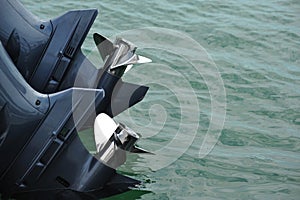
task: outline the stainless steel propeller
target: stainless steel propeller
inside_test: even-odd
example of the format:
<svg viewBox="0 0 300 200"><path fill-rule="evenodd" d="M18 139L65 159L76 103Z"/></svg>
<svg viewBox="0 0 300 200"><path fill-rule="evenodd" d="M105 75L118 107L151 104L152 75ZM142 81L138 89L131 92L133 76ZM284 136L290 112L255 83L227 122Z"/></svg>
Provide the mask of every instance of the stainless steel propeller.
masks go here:
<svg viewBox="0 0 300 200"><path fill-rule="evenodd" d="M135 45L126 40L122 38L118 38L113 42L111 41L107 38L97 33L93 35L95 43L101 56L104 61L104 69L117 76L120 77L125 73L130 70L133 65L136 64L140 64L152 62L152 60L143 56L137 55L135 52L137 48Z"/></svg>
<svg viewBox="0 0 300 200"><path fill-rule="evenodd" d="M100 160L106 165L115 169L121 165L126 161L126 152L139 153L151 153L137 146L135 144L140 137L141 136L126 126L120 123L116 123L113 119L103 112L96 117L94 125L94 135L96 146L97 152L95 157Z"/></svg>

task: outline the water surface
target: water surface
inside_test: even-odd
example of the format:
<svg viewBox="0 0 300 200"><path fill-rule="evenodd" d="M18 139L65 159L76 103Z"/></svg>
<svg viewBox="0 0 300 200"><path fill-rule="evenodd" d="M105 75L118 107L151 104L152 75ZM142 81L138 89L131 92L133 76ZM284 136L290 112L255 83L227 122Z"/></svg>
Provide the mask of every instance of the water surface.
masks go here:
<svg viewBox="0 0 300 200"><path fill-rule="evenodd" d="M210 123L211 99L209 88L202 77L194 71L189 62L172 53L154 49L142 49L141 52L152 58L155 63L161 63L170 67L180 74L175 74L168 68L155 68L146 72L147 83L151 88L148 94L142 102L117 119L124 122L145 136L140 145L153 151L160 149L176 139L175 135L178 131L182 116L181 108L190 113L190 118L184 122L198 126L193 142L188 148L177 140L178 147L165 149L176 160L172 164L154 171L149 168L144 158L134 155L130 156L126 165L119 168L122 173L145 182L141 191L133 191L109 199L263 199L299 199L300 191L300 58L300 2L295 0L247 1L219 1L181 1L177 0L141 1L92 0L78 1L71 0L49 1L38 1L22 0L26 7L42 19L52 18L72 9L99 8L99 14L84 44L83 50L87 55L95 50L91 33L98 32L110 37L127 30L148 27L161 27L179 31L187 34L204 47L216 64L223 80L226 92L226 120L217 143L211 152L203 158L199 158L199 150ZM181 101L167 85L175 85L178 91L186 97L195 100L195 94L200 111L195 113L195 104ZM143 83L137 68L124 77L127 81ZM194 93L185 93L184 81L175 77L182 75L192 88ZM150 83L151 77L155 80L163 80L160 84ZM188 140L190 132L187 128L185 133ZM181 148L185 151L182 155L177 154ZM160 123L159 119L164 119L166 123Z"/></svg>

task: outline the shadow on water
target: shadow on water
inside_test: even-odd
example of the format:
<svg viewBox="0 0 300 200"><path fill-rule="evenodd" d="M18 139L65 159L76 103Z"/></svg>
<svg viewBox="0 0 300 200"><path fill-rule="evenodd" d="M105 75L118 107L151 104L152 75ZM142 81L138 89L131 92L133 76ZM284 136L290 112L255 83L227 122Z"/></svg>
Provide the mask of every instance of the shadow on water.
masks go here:
<svg viewBox="0 0 300 200"><path fill-rule="evenodd" d="M154 193L150 191L138 190L132 190L130 191L129 191L125 193L118 195L113 196L111 197L103 199L105 200L133 200L140 199L143 195L151 193Z"/></svg>
<svg viewBox="0 0 300 200"><path fill-rule="evenodd" d="M117 195L105 198L106 197L101 194L101 190L88 193L83 193L77 192L70 190L54 190L50 191L39 191L27 193L25 193L18 195L13 199L7 199L1 196L0 195L0 200L31 200L38 200L42 199L47 200L71 200L69 199L76 200L97 200L101 199L110 200L130 200L141 199L139 198L146 194L151 193L150 191L134 190L129 191L120 195Z"/></svg>

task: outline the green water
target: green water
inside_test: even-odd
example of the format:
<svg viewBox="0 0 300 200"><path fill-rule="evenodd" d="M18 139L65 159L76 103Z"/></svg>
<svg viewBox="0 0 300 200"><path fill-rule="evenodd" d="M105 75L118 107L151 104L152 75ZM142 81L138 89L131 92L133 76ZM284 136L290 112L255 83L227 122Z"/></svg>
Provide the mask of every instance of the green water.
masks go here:
<svg viewBox="0 0 300 200"><path fill-rule="evenodd" d="M48 19L59 15L70 9L91 8L99 8L99 14L83 47L84 52L92 58L95 49L92 39L92 32L98 32L109 37L120 34L124 31L147 27L157 27L175 30L188 35L204 48L215 63L223 82L226 94L226 113L224 125L220 133L213 133L216 144L207 156L199 157L199 152L205 135L208 131L211 123L212 103L211 86L219 82L206 81L207 75L196 72L190 62L180 55L191 53L198 62L197 54L191 49L185 49L182 54L152 47L141 49L140 53L151 58L156 65L149 65L147 70L139 73L139 65L123 77L129 82L144 83L151 87L145 99L133 108L117 117L117 120L122 121L145 137L139 142L141 146L158 153L151 157L144 157L136 155L130 155L126 164L119 169L121 173L143 181L145 185L139 190L126 193L109 199L249 199L299 199L300 193L300 58L300 2L296 0L240 1L181 1L177 0L143 1L90 0L80 1L71 0L49 1L38 1L22 0L26 7L42 19ZM89 149L93 146L88 133L84 137ZM165 41L157 35L157 43L162 45ZM170 44L179 45L180 41L170 40ZM155 39L155 31L150 35ZM129 41L135 42L132 36Z"/></svg>

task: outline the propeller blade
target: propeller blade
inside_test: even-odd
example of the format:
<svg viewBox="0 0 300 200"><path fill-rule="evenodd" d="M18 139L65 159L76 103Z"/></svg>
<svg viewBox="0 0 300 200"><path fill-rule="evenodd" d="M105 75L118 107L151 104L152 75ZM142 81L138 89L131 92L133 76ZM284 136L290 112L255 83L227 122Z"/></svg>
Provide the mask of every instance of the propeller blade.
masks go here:
<svg viewBox="0 0 300 200"><path fill-rule="evenodd" d="M128 65L125 70L124 73L125 74L126 73L130 70L132 70L130 69L134 66L132 64L130 65Z"/></svg>
<svg viewBox="0 0 300 200"><path fill-rule="evenodd" d="M122 68L124 67L125 69L123 73L124 74L128 72L130 70L131 70L134 64L141 64L148 63L152 62L152 60L143 56L138 55L135 55L134 54L134 59L129 60L125 62L112 67L110 70L112 72L116 71L117 68L119 70L122 66ZM138 59L135 58L136 56Z"/></svg>
<svg viewBox="0 0 300 200"><path fill-rule="evenodd" d="M138 56L138 64L141 64L148 63L152 62L152 60L146 57L139 55Z"/></svg>
<svg viewBox="0 0 300 200"><path fill-rule="evenodd" d="M108 115L113 116L117 116L118 114L131 107L142 100L146 94L149 88L145 86L124 82L119 80L114 89L116 92L113 93L111 99L111 106L108 106L106 111L105 111Z"/></svg>
<svg viewBox="0 0 300 200"><path fill-rule="evenodd" d="M155 154L151 152L147 150L146 150L134 145L130 151L132 153L137 153L150 154L154 155Z"/></svg>
<svg viewBox="0 0 300 200"><path fill-rule="evenodd" d="M97 151L98 152L107 142L110 138L112 134L116 129L118 125L117 124L114 120L107 115L103 113L101 113L96 117L94 125L94 135Z"/></svg>
<svg viewBox="0 0 300 200"><path fill-rule="evenodd" d="M152 60L143 56L138 55L134 54L133 56L126 60L121 63L117 63L117 64L111 67L111 70L113 70L119 67L131 65L136 64L141 64L148 63L152 62Z"/></svg>
<svg viewBox="0 0 300 200"><path fill-rule="evenodd" d="M97 33L94 33L93 36L94 41L103 60L113 52L114 48L114 44L109 39L104 36L101 35Z"/></svg>

